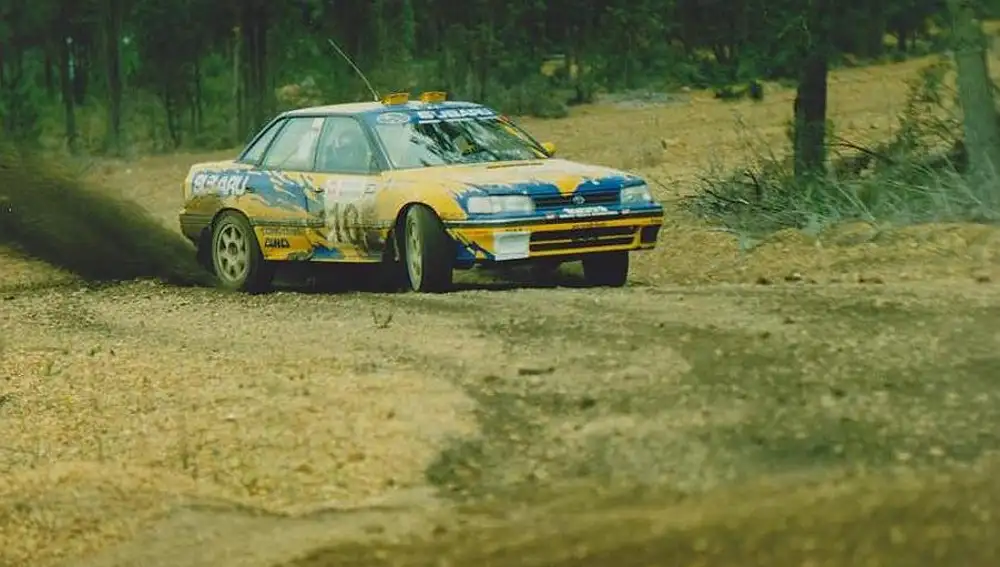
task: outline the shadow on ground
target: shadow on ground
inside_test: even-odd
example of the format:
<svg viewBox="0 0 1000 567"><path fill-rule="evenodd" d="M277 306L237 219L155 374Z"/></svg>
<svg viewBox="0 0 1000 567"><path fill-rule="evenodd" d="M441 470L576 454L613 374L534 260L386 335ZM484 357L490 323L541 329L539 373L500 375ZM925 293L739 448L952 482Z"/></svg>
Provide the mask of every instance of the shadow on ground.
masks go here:
<svg viewBox="0 0 1000 567"><path fill-rule="evenodd" d="M456 442L426 471L429 481L457 499L497 498L507 501L522 499L556 479L583 481L607 488L669 484L681 493L696 494L735 482L791 471L808 473L840 468L879 469L898 465L935 466L947 460L969 463L1000 448L1000 416L992 384L1000 359L995 355L998 309L963 303L913 305L876 294L845 293L821 298L802 288L759 290L748 293L719 315L725 326L706 317L702 322L684 317L699 299L690 292L660 299L678 313L646 308L636 294L590 291L575 294L579 305L595 305L594 315L586 320L564 300L564 311L536 312L530 317L477 319L480 334L506 344L499 352L537 355L516 373L486 375L465 380L466 394L477 401L481 435ZM449 310L456 319L486 300L476 295L463 302L442 302L422 307ZM740 301L752 305L753 318L745 321ZM614 313L618 327L601 314Z"/></svg>
<svg viewBox="0 0 1000 567"><path fill-rule="evenodd" d="M816 566L845 567L860 565L993 566L1000 557L1000 544L994 536L1000 529L1000 485L993 476L999 471L996 461L980 468L957 468L919 477L907 474L867 475L814 482L775 477L764 484L739 486L688 502L652 494L640 495L564 494L559 506L488 528L439 529L437 538L400 544L339 546L318 550L281 567L344 567L369 565L418 566L463 565L536 567L647 567L651 566L754 567Z"/></svg>
<svg viewBox="0 0 1000 567"><path fill-rule="evenodd" d="M379 281L379 267L370 265L289 263L279 266L274 283L275 290L312 294L384 291ZM563 288L586 288L590 285L585 281L578 261L563 264L558 270L541 277L526 266L497 268L485 267L455 271L454 287L450 291L455 293L469 291L506 291Z"/></svg>

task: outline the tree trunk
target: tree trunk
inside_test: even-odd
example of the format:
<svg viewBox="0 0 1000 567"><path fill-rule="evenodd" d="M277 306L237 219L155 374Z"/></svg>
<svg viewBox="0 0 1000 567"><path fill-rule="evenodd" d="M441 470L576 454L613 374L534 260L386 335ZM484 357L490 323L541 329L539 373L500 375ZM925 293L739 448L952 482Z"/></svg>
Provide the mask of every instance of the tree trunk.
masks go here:
<svg viewBox="0 0 1000 567"><path fill-rule="evenodd" d="M193 96L193 132L196 137L201 134L203 119L202 121L203 101L202 72L199 59L195 58L193 71L194 75Z"/></svg>
<svg viewBox="0 0 1000 567"><path fill-rule="evenodd" d="M242 66L241 64L244 99L245 103L244 110L248 123L241 135L241 140L245 140L259 128L268 117L269 105L267 57L267 7L258 1L247 1L242 8L241 28Z"/></svg>
<svg viewBox="0 0 1000 567"><path fill-rule="evenodd" d="M827 2L819 1L813 8L809 29L811 38L806 50L806 54L800 65L799 78L794 106L794 158L796 179L800 180L824 174L825 169L826 114L828 89L827 81L830 45L828 29L829 13Z"/></svg>
<svg viewBox="0 0 1000 567"><path fill-rule="evenodd" d="M987 45L980 23L976 17L977 4L970 0L949 0L948 5L953 25L953 49L957 70L957 84L960 102L963 110L964 142L968 153L970 174L975 183L985 183L995 179L1000 171L1000 134L986 59Z"/></svg>
<svg viewBox="0 0 1000 567"><path fill-rule="evenodd" d="M78 149L78 136L75 113L75 98L70 69L71 61L70 39L61 35L59 45L59 79L64 110L65 137L68 149L72 153L76 153Z"/></svg>
<svg viewBox="0 0 1000 567"><path fill-rule="evenodd" d="M105 142L106 150L113 155L121 155L122 151L121 131L123 83L121 54L122 10L122 0L105 0L105 32L104 36L105 46L105 58L109 105L108 112L107 133Z"/></svg>
<svg viewBox="0 0 1000 567"><path fill-rule="evenodd" d="M866 57L873 58L880 57L885 51L884 41L887 25L886 26L885 7L882 2L874 2L869 7L867 17L867 22L865 26L862 40L863 52Z"/></svg>
<svg viewBox="0 0 1000 567"><path fill-rule="evenodd" d="M233 47L233 97L235 105L235 112L236 116L234 138L237 143L244 141L248 127L248 121L246 117L243 74L241 57L242 47L242 31L240 25L233 29L234 34Z"/></svg>
<svg viewBox="0 0 1000 567"><path fill-rule="evenodd" d="M47 97L51 100L55 98L55 78L53 70L55 66L53 52L53 41L50 36L45 40L44 55L44 82Z"/></svg>
<svg viewBox="0 0 1000 567"><path fill-rule="evenodd" d="M91 58L90 46L82 41L77 41L75 37L71 37L72 42L70 46L71 62L71 77L74 87L74 94L75 104L78 106L85 104L90 88L89 78Z"/></svg>
<svg viewBox="0 0 1000 567"><path fill-rule="evenodd" d="M166 119L166 124L171 143L171 149L175 150L180 147L182 142L181 121L176 102L176 98L172 92L172 87L169 83L165 83L163 89L162 97Z"/></svg>

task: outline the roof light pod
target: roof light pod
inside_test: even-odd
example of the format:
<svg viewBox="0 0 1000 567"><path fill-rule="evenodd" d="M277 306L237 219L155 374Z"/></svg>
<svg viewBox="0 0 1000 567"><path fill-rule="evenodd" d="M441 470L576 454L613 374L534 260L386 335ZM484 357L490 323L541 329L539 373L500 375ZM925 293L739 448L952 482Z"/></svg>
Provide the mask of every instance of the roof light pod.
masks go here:
<svg viewBox="0 0 1000 567"><path fill-rule="evenodd" d="M405 92L398 92L396 93L391 93L384 96L381 100L382 104L387 105L399 105L406 104L409 100L409 93Z"/></svg>
<svg viewBox="0 0 1000 567"><path fill-rule="evenodd" d="M420 97L420 101L426 103L436 103L443 102L447 100L447 93L443 91L429 91L421 94Z"/></svg>

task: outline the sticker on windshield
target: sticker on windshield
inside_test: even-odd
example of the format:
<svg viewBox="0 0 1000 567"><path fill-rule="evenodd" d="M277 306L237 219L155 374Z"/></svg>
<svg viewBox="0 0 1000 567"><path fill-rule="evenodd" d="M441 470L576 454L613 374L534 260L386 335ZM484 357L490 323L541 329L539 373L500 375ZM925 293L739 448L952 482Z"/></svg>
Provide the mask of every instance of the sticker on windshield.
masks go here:
<svg viewBox="0 0 1000 567"><path fill-rule="evenodd" d="M409 122L410 118L409 114L398 112L388 112L377 115L377 123L382 124L403 124Z"/></svg>
<svg viewBox="0 0 1000 567"><path fill-rule="evenodd" d="M497 114L492 110L485 107L469 107L467 108L451 108L436 110L423 110L416 113L419 122L431 122L468 120L482 118L493 118Z"/></svg>

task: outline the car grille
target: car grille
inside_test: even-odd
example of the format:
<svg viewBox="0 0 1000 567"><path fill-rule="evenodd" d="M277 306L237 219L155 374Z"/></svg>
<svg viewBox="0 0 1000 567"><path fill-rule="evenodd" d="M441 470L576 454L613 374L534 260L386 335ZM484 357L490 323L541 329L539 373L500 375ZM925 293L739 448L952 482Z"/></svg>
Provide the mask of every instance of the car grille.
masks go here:
<svg viewBox="0 0 1000 567"><path fill-rule="evenodd" d="M623 227L603 227L573 230L538 231L531 234L530 243L530 250L534 252L569 251L586 248L609 246L624 246L634 243L637 227L631 226Z"/></svg>
<svg viewBox="0 0 1000 567"><path fill-rule="evenodd" d="M581 193L566 196L562 195L550 195L535 197L534 202L536 209L545 209L564 208L578 206L614 205L618 203L620 198L620 193L617 189L612 191L597 191ZM582 203L574 203L573 198L579 196L584 197L585 201Z"/></svg>

